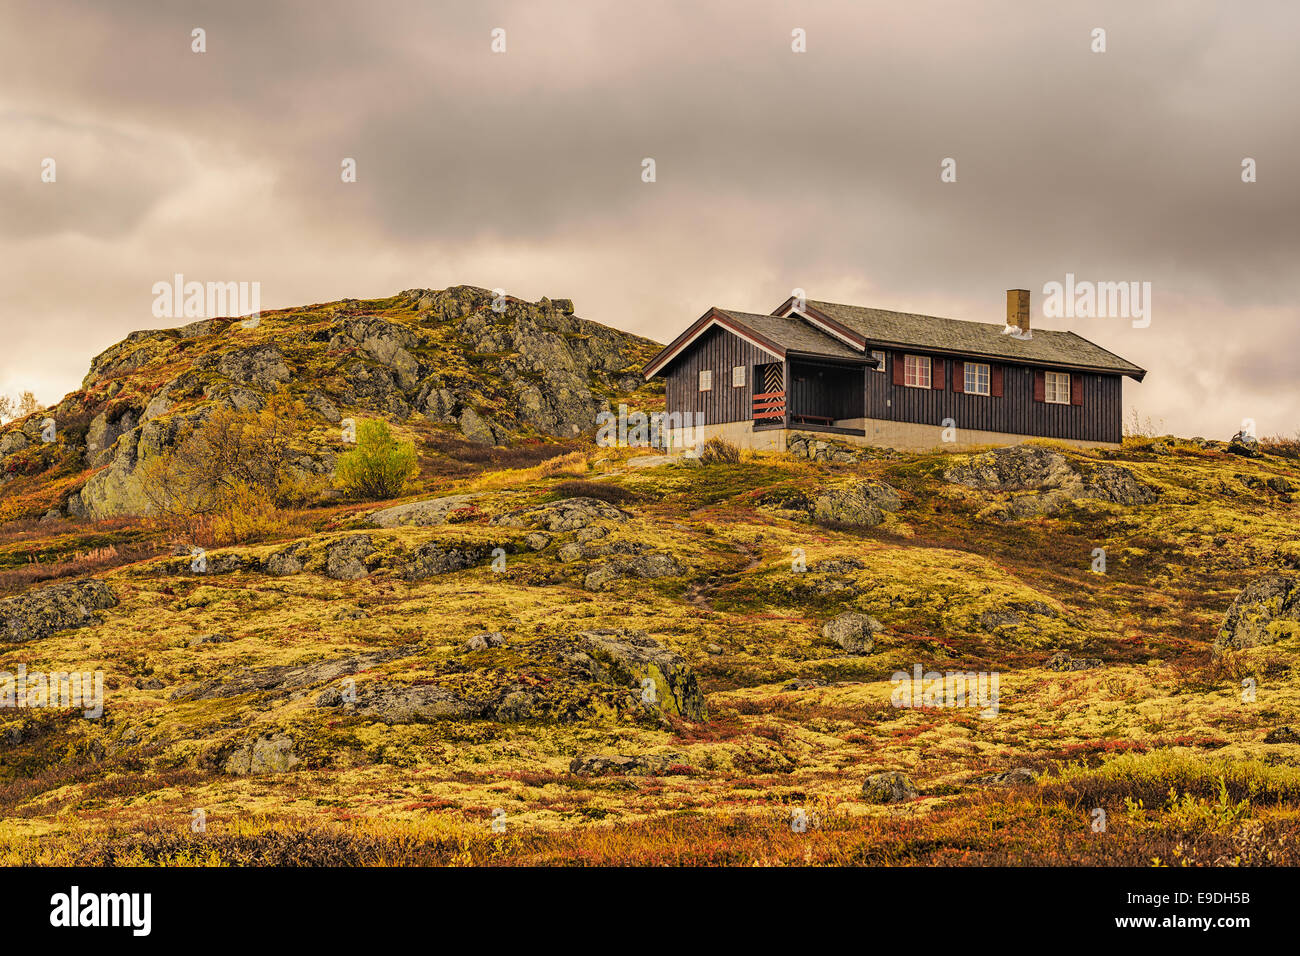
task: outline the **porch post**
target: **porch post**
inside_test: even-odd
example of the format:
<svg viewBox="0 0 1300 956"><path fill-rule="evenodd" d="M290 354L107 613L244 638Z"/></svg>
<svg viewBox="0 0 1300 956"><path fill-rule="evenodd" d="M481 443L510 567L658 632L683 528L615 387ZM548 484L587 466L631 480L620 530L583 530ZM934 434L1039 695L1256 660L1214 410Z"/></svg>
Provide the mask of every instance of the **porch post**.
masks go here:
<svg viewBox="0 0 1300 956"><path fill-rule="evenodd" d="M790 374L790 363L788 357L783 360L783 388L785 392L784 415L782 420L782 424L785 429L789 429L791 420L793 391L792 393L792 382Z"/></svg>

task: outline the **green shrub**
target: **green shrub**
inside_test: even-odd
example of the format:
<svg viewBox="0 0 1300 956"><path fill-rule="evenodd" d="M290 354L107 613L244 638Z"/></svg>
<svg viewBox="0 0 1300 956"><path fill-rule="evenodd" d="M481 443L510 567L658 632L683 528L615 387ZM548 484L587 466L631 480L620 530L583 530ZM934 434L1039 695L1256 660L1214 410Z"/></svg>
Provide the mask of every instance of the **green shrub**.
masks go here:
<svg viewBox="0 0 1300 956"><path fill-rule="evenodd" d="M356 448L341 455L336 467L336 481L339 487L350 496L372 500L396 497L401 493L406 483L418 469L414 442L397 440L387 423L381 420L363 420L357 424Z"/></svg>

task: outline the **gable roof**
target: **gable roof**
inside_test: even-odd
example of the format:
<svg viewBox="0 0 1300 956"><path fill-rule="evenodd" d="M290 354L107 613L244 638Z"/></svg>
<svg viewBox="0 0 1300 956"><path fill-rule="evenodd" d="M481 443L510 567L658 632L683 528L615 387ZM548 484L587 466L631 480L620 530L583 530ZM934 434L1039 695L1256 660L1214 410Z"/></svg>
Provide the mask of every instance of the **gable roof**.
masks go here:
<svg viewBox="0 0 1300 956"><path fill-rule="evenodd" d="M694 342L714 326L723 328L779 360L791 355L806 355L870 365L874 361L858 349L850 348L799 318L768 314L758 314L714 307L709 310L649 362L642 371L647 379L659 373Z"/></svg>
<svg viewBox="0 0 1300 956"><path fill-rule="evenodd" d="M1031 338L1021 339L1003 332L1004 324L969 321L809 300L804 308L810 319L818 320L846 339L862 341L864 347L879 346L928 350L999 359L1020 364L1039 365L1127 375L1141 382L1145 370L1070 331L1033 330ZM792 310L792 300L788 300L776 312L787 315Z"/></svg>
<svg viewBox="0 0 1300 956"><path fill-rule="evenodd" d="M1004 333L1004 324L952 319L811 300L806 301L802 313L795 311L793 297L767 315L713 307L647 364L643 372L648 379L661 371L710 328L720 326L780 360L794 354L874 365L869 353L872 348L913 349L1004 361L1019 364L1127 375L1141 382L1147 371L1070 331L1034 330L1029 340Z"/></svg>

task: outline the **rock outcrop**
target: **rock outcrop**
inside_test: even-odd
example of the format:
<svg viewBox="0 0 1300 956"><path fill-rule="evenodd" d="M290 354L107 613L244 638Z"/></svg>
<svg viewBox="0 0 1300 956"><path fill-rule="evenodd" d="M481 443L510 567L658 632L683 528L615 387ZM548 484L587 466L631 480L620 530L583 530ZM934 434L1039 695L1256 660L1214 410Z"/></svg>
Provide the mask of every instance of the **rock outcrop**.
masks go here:
<svg viewBox="0 0 1300 956"><path fill-rule="evenodd" d="M901 506L899 494L892 486L880 481L866 480L845 483L814 492L779 490L763 497L762 504L790 513L796 519L848 526L871 527L882 523L886 513L897 512Z"/></svg>
<svg viewBox="0 0 1300 956"><path fill-rule="evenodd" d="M63 629L77 628L99 623L100 617L94 612L118 606L118 597L105 582L90 579L36 588L23 594L0 600L0 643L17 643L44 638Z"/></svg>
<svg viewBox="0 0 1300 956"><path fill-rule="evenodd" d="M1053 449L1034 445L1014 445L975 455L965 462L951 466L943 473L946 481L979 490L1010 493L1029 492L1015 495L994 511L1004 519L1026 518L1056 513L1073 499L1094 499L1132 506L1152 503L1159 497L1157 490L1140 482L1128 469L1109 463L1095 463L1082 470L1063 454Z"/></svg>
<svg viewBox="0 0 1300 956"><path fill-rule="evenodd" d="M572 497L506 513L493 520L494 525L516 528L541 528L553 532L563 532L583 529L597 521L626 522L632 516L627 512L599 499L588 497Z"/></svg>
<svg viewBox="0 0 1300 956"><path fill-rule="evenodd" d="M1300 578L1282 575L1267 575L1252 582L1239 593L1227 611L1215 643L1216 648L1242 649L1274 643L1287 637L1300 636Z"/></svg>
<svg viewBox="0 0 1300 956"><path fill-rule="evenodd" d="M94 518L149 513L137 471L143 462L174 447L182 425L200 423L216 405L256 412L276 393L287 393L326 423L377 415L398 423L420 415L478 444L497 445L525 433L570 438L596 429L596 415L647 386L636 370L658 349L655 343L576 317L566 300L528 302L463 285L445 290L410 290L392 298L365 303L354 300L264 315L253 340L236 320L211 317L177 329L137 331L95 357L80 389L44 414L7 427L0 434L0 458L20 457L28 475L69 457L81 467L102 468L66 501L66 513ZM301 469L314 475L329 475L338 449L321 435L302 454ZM55 453L42 450L42 419L47 414L58 425Z"/></svg>
<svg viewBox="0 0 1300 956"><path fill-rule="evenodd" d="M579 639L588 656L597 663L597 677L635 689L641 701L666 713L694 721L707 721L707 708L695 674L683 658L643 632L620 629L580 632Z"/></svg>
<svg viewBox="0 0 1300 956"><path fill-rule="evenodd" d="M908 776L897 772L885 772L869 775L863 783L862 794L864 801L875 804L887 804L903 802L918 797L917 790Z"/></svg>
<svg viewBox="0 0 1300 956"><path fill-rule="evenodd" d="M883 630L883 626L875 617L855 612L848 612L838 616L824 626L822 633L825 638L832 641L850 654L870 654L874 646L876 634Z"/></svg>

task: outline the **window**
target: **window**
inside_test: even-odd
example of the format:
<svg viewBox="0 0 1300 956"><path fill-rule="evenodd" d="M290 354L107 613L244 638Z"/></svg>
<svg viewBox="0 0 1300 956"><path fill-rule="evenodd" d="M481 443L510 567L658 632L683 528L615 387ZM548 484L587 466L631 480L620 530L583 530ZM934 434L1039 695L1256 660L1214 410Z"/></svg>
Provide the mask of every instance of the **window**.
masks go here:
<svg viewBox="0 0 1300 956"><path fill-rule="evenodd" d="M699 372L699 383L698 388L700 392L711 391L712 387L711 374L711 370L703 370Z"/></svg>
<svg viewBox="0 0 1300 956"><path fill-rule="evenodd" d="M875 369L876 372L883 373L886 371L886 355L884 351L879 351L873 350L870 354L878 363Z"/></svg>
<svg viewBox="0 0 1300 956"><path fill-rule="evenodd" d="M732 368L732 387L744 387L746 383L746 366L736 366Z"/></svg>
<svg viewBox="0 0 1300 956"><path fill-rule="evenodd" d="M1070 404L1071 399L1070 378L1069 373L1047 371L1045 375L1045 399L1046 403L1063 404Z"/></svg>
<svg viewBox="0 0 1300 956"><path fill-rule="evenodd" d="M969 394L984 395L989 395L991 378L990 365L986 364L965 362L964 367L964 391Z"/></svg>
<svg viewBox="0 0 1300 956"><path fill-rule="evenodd" d="M904 384L909 387L932 388L931 373L931 359L926 356L909 355L905 355L904 372Z"/></svg>

